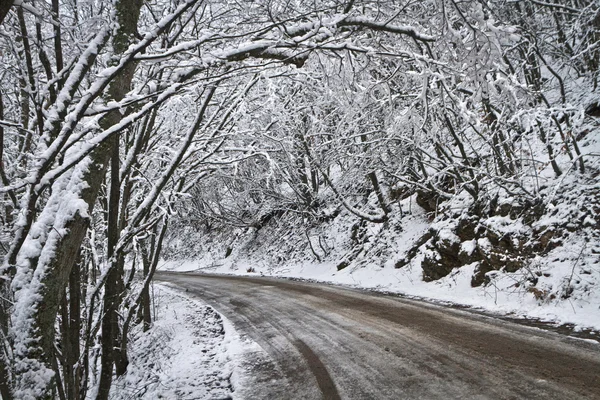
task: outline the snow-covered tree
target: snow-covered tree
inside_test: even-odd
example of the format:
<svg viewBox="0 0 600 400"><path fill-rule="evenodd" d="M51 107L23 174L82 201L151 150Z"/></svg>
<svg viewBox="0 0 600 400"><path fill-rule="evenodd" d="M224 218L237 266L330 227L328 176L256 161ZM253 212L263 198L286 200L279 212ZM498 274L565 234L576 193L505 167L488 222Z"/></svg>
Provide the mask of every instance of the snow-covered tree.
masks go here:
<svg viewBox="0 0 600 400"><path fill-rule="evenodd" d="M147 285L152 276L174 202L208 176L234 165L252 165L260 171L270 157L260 157L260 148L239 137L240 107L261 75L280 74L303 67L314 54L332 57L346 53L384 53L387 46L376 39L381 34L403 42L411 51L435 40L419 22L413 24L395 4L327 1L314 3L266 1L235 3L223 1L102 1L85 3L55 0L51 2L31 1L3 2L0 11L1 96L0 107L3 224L0 317L2 348L0 360L0 390L3 398L108 398L113 374L124 374L127 367L127 331L139 306L147 300ZM140 292L132 291L133 273L123 267L127 253L143 258L146 278Z"/></svg>

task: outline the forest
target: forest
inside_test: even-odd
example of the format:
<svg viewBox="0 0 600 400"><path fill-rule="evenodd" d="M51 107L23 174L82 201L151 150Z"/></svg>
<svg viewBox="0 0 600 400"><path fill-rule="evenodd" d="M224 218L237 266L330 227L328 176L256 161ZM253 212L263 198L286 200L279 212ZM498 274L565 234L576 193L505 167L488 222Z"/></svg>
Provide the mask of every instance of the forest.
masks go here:
<svg viewBox="0 0 600 400"><path fill-rule="evenodd" d="M320 0L308 3L297 0L1 0L0 11L0 394L3 399L109 399L113 380L128 373L128 340L134 325L149 329L152 323L150 285L159 262L166 258L241 257L275 266L304 260L333 263L337 272L374 264L382 268L402 269L417 264L423 281L437 281L468 265L471 287L498 287L508 275L511 289L542 302L579 300L594 303L600 282L600 88L600 3L594 0ZM422 223L417 230L412 213L421 209ZM400 252L398 241L409 243Z"/></svg>

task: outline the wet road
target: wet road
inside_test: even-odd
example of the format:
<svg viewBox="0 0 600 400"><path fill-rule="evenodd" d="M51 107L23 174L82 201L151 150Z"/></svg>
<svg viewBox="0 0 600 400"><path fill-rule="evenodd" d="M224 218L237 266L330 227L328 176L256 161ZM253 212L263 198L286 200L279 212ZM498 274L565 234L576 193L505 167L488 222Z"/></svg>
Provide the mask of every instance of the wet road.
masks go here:
<svg viewBox="0 0 600 400"><path fill-rule="evenodd" d="M249 337L265 350L247 357L245 365L251 372L251 379L241 397L248 399L538 399L600 399L600 345L594 344L468 312L390 296L318 284L273 279L167 273L159 272L156 279L175 284L211 305L226 316L240 333Z"/></svg>

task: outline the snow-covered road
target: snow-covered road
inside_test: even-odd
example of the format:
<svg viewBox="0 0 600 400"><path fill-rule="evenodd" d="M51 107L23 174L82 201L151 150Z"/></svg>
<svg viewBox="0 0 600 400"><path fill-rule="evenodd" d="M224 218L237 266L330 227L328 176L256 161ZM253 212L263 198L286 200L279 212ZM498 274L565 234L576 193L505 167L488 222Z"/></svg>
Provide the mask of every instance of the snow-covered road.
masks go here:
<svg viewBox="0 0 600 400"><path fill-rule="evenodd" d="M157 278L174 284L212 305L233 323L239 334L246 335L260 345L270 357L248 354L242 365L246 367L249 377L236 394L236 398L259 399L532 399L600 399L600 345L467 312L389 296L324 285L264 278L197 275L160 272Z"/></svg>

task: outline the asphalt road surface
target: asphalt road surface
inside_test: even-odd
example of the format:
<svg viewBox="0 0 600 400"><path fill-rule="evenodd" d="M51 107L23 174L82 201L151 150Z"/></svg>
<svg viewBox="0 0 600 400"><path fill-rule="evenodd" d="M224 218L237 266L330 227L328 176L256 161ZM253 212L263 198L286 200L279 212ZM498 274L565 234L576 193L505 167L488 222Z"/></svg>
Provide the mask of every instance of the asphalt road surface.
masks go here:
<svg viewBox="0 0 600 400"><path fill-rule="evenodd" d="M468 312L397 297L319 284L273 279L167 273L157 274L157 279L173 283L216 308L232 322L240 334L249 336L265 350L247 356L244 362L252 378L241 398L250 399L506 399L600 399L600 345Z"/></svg>

